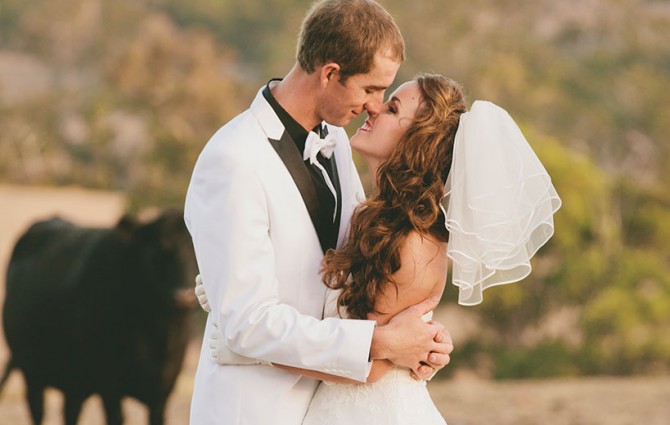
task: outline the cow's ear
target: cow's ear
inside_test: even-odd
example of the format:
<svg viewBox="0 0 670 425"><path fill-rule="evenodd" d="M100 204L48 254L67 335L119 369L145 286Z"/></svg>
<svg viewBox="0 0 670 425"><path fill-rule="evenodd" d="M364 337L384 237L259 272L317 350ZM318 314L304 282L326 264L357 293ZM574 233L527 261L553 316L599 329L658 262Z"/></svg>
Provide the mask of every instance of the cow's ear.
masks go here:
<svg viewBox="0 0 670 425"><path fill-rule="evenodd" d="M116 226L116 228L120 235L126 238L131 239L137 230L141 225L137 219L133 216L129 214L124 214L120 219Z"/></svg>
<svg viewBox="0 0 670 425"><path fill-rule="evenodd" d="M184 237L187 233L183 218L183 213L175 210L166 210L153 222L159 230L159 236L162 249L173 249L180 246L184 241Z"/></svg>

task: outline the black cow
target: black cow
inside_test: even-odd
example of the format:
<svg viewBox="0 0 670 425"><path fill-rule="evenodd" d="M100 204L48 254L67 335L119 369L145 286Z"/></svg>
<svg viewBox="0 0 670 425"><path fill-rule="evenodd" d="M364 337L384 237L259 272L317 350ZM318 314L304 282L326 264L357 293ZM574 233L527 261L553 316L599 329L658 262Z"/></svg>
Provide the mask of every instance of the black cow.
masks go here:
<svg viewBox="0 0 670 425"><path fill-rule="evenodd" d="M121 400L124 395L133 397L149 406L151 425L163 424L166 401L180 371L189 335L189 312L196 304L191 282L197 271L192 245L180 212L169 211L148 223L140 223L126 215L114 228L84 228L58 218L34 223L17 242L8 266L6 296L3 313L4 329L11 356L2 384L13 367L24 373L31 415L35 424L40 424L43 416L43 396L45 387L56 387L64 393L65 424L75 425L83 402L93 394L101 395L108 424L122 424Z"/></svg>

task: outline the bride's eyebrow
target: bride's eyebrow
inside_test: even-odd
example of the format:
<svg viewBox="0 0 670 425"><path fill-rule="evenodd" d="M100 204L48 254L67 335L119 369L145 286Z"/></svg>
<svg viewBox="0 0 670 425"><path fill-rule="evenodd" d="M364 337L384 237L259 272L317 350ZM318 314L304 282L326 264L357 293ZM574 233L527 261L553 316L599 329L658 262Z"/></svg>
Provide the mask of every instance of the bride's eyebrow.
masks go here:
<svg viewBox="0 0 670 425"><path fill-rule="evenodd" d="M402 103L398 97L394 96L389 100L389 101L393 103L396 103L397 105L402 107Z"/></svg>

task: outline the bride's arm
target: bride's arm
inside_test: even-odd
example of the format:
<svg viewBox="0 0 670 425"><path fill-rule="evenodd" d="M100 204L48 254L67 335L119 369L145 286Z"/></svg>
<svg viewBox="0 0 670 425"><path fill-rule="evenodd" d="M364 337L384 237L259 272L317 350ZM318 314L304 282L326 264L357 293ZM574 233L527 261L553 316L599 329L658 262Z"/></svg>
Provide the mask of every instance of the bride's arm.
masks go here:
<svg viewBox="0 0 670 425"><path fill-rule="evenodd" d="M297 368L283 365L273 364L273 366L282 369L304 376L318 380L337 383L350 384L362 384L362 382L338 376L310 370ZM366 383L372 383L377 381L387 373L394 365L388 360L375 360L373 363L369 374Z"/></svg>
<svg viewBox="0 0 670 425"><path fill-rule="evenodd" d="M367 319L376 320L378 326L387 324L396 315L428 298L436 296L441 298L446 283L448 270L447 243L440 241L431 235L423 235L413 231L406 236L400 247L400 268L392 277L393 283L389 283L384 286L375 301L375 310L380 313L370 313ZM420 378L413 374L416 379Z"/></svg>
<svg viewBox="0 0 670 425"><path fill-rule="evenodd" d="M400 268L392 277L395 284L389 283L375 302L375 308L380 314L371 313L367 319L376 320L378 325L384 325L394 316L407 308L419 303L427 298L437 295L441 296L447 280L448 262L446 254L447 244L439 241L429 235L422 236L416 232L411 232L402 243L400 250ZM343 383L359 383L361 382L319 372L280 365L273 366L319 380ZM366 383L375 382L385 375L394 365L388 360L375 360Z"/></svg>
<svg viewBox="0 0 670 425"><path fill-rule="evenodd" d="M437 296L441 297L446 283L448 270L447 243L439 241L431 235L421 235L417 232L410 232L403 242L400 248L400 269L391 277L395 283L389 283L382 288L381 294L375 301L375 310L381 313L368 315L368 319L376 320L378 326L386 324L393 316L431 296Z"/></svg>

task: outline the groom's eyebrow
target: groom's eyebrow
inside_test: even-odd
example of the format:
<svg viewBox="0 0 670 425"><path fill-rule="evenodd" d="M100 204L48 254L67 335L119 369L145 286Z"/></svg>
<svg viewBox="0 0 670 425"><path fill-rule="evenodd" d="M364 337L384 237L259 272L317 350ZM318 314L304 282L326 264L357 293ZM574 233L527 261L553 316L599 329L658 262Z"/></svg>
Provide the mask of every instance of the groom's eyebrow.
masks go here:
<svg viewBox="0 0 670 425"><path fill-rule="evenodd" d="M374 91L384 91L389 87L381 86L367 86L366 85L365 90Z"/></svg>

